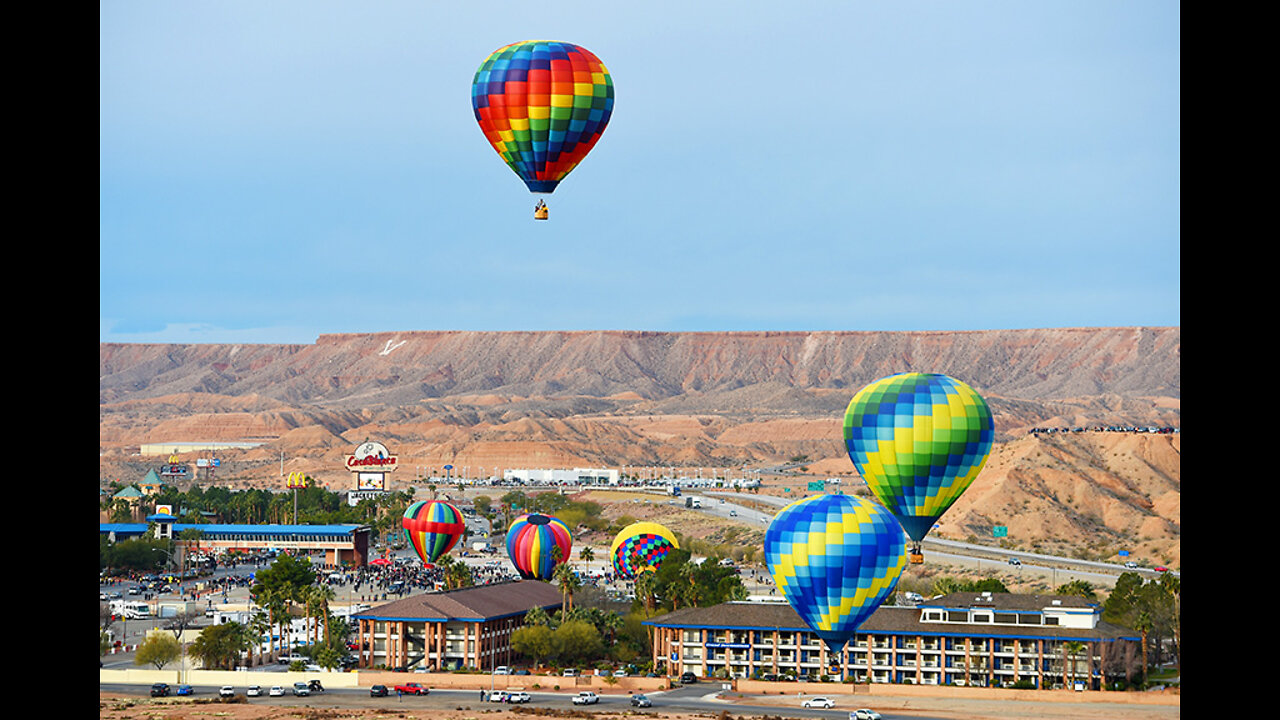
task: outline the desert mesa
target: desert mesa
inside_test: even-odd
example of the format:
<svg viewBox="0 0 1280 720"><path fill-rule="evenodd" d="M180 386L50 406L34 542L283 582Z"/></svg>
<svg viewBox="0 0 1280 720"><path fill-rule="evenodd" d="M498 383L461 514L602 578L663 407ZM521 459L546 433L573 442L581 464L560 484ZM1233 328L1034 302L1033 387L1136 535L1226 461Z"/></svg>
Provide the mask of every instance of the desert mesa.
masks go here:
<svg viewBox="0 0 1280 720"><path fill-rule="evenodd" d="M899 372L937 372L962 380L984 396L993 412L997 442L981 475L948 513L938 536L963 539L1002 524L1027 548L1051 549L1126 546L1177 564L1180 556L1180 327L1126 327L928 332L489 332L443 331L321 335L314 344L100 344L100 485L135 482L165 458L142 456L139 448L152 443L245 443L241 449L219 449L218 484L283 489L282 473L303 471L335 490L350 482L342 458L364 440L378 440L398 455L401 468L388 489L399 489L450 464L483 478L513 468L668 468L681 474L731 474L785 466L795 483L832 476L858 480L840 435L843 412L854 392L870 382Z"/></svg>

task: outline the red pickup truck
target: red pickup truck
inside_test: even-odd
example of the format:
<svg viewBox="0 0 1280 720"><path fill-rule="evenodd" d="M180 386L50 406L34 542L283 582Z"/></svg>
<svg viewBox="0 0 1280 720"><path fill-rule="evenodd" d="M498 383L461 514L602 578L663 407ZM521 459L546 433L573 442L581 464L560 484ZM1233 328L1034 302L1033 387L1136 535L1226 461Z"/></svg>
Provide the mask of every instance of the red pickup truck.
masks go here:
<svg viewBox="0 0 1280 720"><path fill-rule="evenodd" d="M429 689L416 682L411 682L397 685L394 688L397 693L417 695L429 695Z"/></svg>

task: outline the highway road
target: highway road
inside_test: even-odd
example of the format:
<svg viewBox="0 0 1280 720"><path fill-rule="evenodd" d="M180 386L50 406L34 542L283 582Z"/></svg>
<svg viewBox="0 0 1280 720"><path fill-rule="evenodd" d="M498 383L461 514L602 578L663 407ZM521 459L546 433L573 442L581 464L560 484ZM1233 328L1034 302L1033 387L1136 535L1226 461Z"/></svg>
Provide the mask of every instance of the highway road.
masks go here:
<svg viewBox="0 0 1280 720"><path fill-rule="evenodd" d="M1018 551L956 541L926 537L922 545L927 563L931 558L977 569L998 567L1006 571L1039 575L1049 579L1055 586L1078 579L1097 584L1112 585L1123 572L1137 572L1151 578L1158 577L1161 573L1149 568L1128 568L1119 563L1109 563ZM730 519L730 511L736 511L738 519L747 524L767 526L773 515L733 501L749 502L755 506L766 505L780 509L796 499L792 498L727 491L704 491L692 489L684 496L708 498L702 502L702 512ZM1015 558L1021 562L1020 566L1009 565L1009 558ZM1176 577L1180 576L1178 572L1169 571Z"/></svg>

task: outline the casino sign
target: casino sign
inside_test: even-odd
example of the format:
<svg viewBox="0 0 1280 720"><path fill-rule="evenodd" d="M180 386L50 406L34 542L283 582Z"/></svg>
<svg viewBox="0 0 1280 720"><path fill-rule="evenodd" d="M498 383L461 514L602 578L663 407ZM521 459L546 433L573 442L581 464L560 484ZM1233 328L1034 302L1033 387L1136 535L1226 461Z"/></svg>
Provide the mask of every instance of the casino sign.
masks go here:
<svg viewBox="0 0 1280 720"><path fill-rule="evenodd" d="M375 498L386 492L386 473L396 470L398 457L390 453L384 445L378 442L366 441L358 446L353 453L345 456L345 468L353 474L354 488L348 495L348 504L353 507L362 499Z"/></svg>

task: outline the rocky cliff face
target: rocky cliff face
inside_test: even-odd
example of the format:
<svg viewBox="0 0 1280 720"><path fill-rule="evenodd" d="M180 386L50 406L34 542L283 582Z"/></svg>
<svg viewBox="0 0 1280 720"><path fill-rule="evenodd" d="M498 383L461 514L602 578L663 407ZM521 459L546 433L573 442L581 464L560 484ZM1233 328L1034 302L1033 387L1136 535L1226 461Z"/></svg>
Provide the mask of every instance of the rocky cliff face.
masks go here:
<svg viewBox="0 0 1280 720"><path fill-rule="evenodd" d="M958 505L947 518L979 529L997 506L1002 512L1062 519L1063 534L1113 522L1116 532L1178 537L1179 436L1133 436L1144 448L1112 447L1112 437L1092 449L1045 453L1041 445L1065 438L1029 438L1025 431L1034 426L1151 425L1180 427L1180 328L1075 328L957 332L776 332L742 333L566 332L421 332L327 335L311 345L100 345L100 435L102 479L137 480L156 460L135 456L140 443L257 440L264 444L255 450L221 452L223 481L276 487L282 455L286 470L303 470L337 487L350 483L340 459L363 439L378 439L401 455L401 467L431 469L449 463L489 475L511 467L642 466L720 468L761 467L804 456L814 474L853 474L839 435L843 409L854 392L868 382L900 371L944 372L967 382L987 398L997 419L998 445L989 468L961 502L988 497L981 506ZM1155 467L1168 484L1120 492L1143 464ZM1139 517L1121 520L1103 505L1142 508ZM1097 457L1113 457L1116 468L1099 474ZM1095 511L1071 510L1070 498L1078 505L1102 503ZM1125 471L1119 458L1148 457ZM997 461L1017 454L1021 464Z"/></svg>

